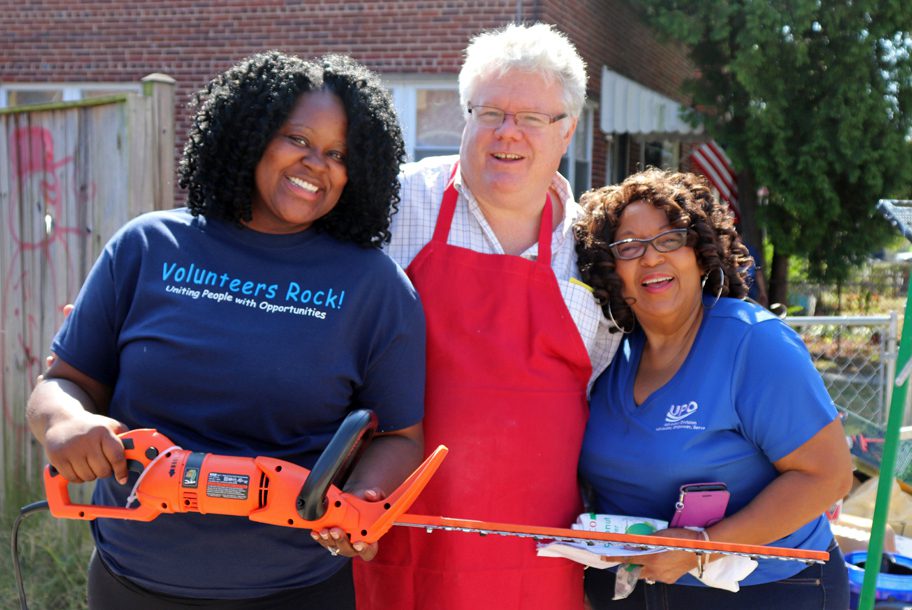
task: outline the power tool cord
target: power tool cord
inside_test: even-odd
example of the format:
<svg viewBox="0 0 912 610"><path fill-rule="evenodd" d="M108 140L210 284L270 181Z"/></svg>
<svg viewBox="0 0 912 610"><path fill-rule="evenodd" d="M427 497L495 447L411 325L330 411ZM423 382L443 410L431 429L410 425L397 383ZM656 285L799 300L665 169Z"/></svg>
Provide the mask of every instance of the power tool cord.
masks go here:
<svg viewBox="0 0 912 610"><path fill-rule="evenodd" d="M39 501L27 505L21 508L19 514L15 520L13 526L11 540L11 547L12 559L20 603L20 610L28 610L25 590L22 577L19 558L18 537L19 526L26 516L40 510L48 510L48 501Z"/></svg>

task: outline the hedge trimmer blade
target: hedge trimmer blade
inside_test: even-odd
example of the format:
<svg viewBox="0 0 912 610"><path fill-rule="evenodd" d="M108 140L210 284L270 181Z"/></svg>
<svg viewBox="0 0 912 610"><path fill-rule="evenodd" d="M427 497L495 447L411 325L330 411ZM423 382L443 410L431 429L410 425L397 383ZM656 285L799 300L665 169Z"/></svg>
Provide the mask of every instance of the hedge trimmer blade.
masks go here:
<svg viewBox="0 0 912 610"><path fill-rule="evenodd" d="M685 539L648 535L620 534L548 527L542 527L408 514L402 514L396 520L394 525L426 529L430 533L437 530L528 538L536 540L551 540L592 545L599 543L615 543L641 550L656 550L665 551L680 550L693 552L740 556L756 559L773 559L811 563L825 563L829 558L829 552L711 541Z"/></svg>

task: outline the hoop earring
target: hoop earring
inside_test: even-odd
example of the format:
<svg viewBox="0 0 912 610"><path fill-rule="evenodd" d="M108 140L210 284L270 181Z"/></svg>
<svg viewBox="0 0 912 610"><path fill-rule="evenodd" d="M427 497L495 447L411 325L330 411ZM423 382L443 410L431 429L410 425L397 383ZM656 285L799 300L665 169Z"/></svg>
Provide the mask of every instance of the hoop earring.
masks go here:
<svg viewBox="0 0 912 610"><path fill-rule="evenodd" d="M720 274L720 284L714 302L706 308L711 309L716 306L721 297L724 288L725 276L724 272L721 266L716 268ZM707 273L703 278L701 285L701 289L704 288L706 283L708 279L709 273Z"/></svg>
<svg viewBox="0 0 912 610"><path fill-rule="evenodd" d="M621 327L616 321L613 316L611 308L610 299L607 302L608 316L612 324L623 334L630 334L633 330L633 326L628 330Z"/></svg>

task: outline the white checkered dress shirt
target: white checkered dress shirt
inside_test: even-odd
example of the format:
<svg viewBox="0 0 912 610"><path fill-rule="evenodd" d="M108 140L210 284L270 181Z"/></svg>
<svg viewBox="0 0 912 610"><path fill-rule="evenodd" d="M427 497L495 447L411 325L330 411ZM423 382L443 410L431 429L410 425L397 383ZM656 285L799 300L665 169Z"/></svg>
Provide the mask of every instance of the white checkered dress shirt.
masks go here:
<svg viewBox="0 0 912 610"><path fill-rule="evenodd" d="M621 333L608 333L609 324L602 314L589 288L580 279L571 225L580 211L579 205L574 201L569 183L556 172L551 187L558 193L563 204L564 220L552 233L552 268L558 281L562 296L577 327L590 357L593 373L588 386L606 368L618 347ZM404 165L400 177L402 188L398 213L393 216L391 242L385 250L402 268L406 268L420 251L432 238L443 194L458 156L425 158L421 161ZM458 172L454 183L459 195L448 239L449 244L488 254L504 254L503 249L469 189L461 183L461 176ZM537 243L520 255L533 261L537 255L538 247Z"/></svg>

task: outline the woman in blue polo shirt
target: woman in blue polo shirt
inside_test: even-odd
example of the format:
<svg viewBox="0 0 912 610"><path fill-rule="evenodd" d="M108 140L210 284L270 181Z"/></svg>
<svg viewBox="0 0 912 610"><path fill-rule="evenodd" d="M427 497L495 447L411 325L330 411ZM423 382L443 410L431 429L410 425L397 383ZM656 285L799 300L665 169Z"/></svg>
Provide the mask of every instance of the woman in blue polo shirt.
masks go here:
<svg viewBox="0 0 912 610"><path fill-rule="evenodd" d="M726 210L718 204L702 177L653 169L631 176L619 186L605 187L582 197L586 215L577 226L582 277L593 287L605 313L625 336L612 364L597 381L591 393L591 412L581 456L581 472L592 488L597 512L651 517L671 521L681 484L711 481L725 482L731 494L725 518L704 530L710 540L830 551L828 564L807 566L797 561L764 560L741 582L739 593L708 587L688 573L704 561L692 552L672 551L640 557L642 581L628 598L614 602L614 574L608 570L586 570L586 591L595 609L691 609L822 608L844 610L848 604L846 569L823 512L847 493L851 483L851 461L838 415L800 338L774 315L744 300L748 290L743 274L750 260ZM660 535L702 539L704 533L673 527Z"/></svg>

